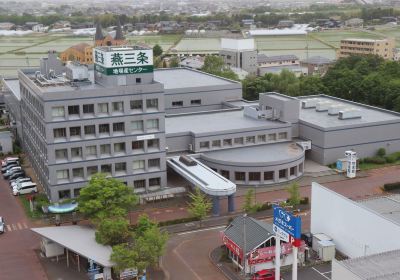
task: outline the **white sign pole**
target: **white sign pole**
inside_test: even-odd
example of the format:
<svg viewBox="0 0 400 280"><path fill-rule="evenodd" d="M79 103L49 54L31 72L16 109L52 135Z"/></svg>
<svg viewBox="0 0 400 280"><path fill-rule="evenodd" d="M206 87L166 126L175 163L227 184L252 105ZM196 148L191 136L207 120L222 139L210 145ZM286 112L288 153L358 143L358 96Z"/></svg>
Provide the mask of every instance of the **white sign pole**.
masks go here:
<svg viewBox="0 0 400 280"><path fill-rule="evenodd" d="M281 250L280 239L279 235L276 235L276 239L275 254L275 280L280 280L280 264L281 266L280 260Z"/></svg>
<svg viewBox="0 0 400 280"><path fill-rule="evenodd" d="M298 256L298 247L294 246L292 247L293 257L292 274L292 280L297 280L297 272Z"/></svg>

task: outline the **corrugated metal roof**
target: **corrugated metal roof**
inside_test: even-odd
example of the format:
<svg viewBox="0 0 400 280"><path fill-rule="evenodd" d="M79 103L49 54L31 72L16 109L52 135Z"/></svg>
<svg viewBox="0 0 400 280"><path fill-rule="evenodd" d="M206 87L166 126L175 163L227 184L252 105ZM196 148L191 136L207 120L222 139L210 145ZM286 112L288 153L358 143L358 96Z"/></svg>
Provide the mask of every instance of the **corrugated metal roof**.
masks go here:
<svg viewBox="0 0 400 280"><path fill-rule="evenodd" d="M299 58L295 55L285 55L271 56L267 56L263 54L259 54L257 57L257 62L259 63L276 62L294 60L299 60Z"/></svg>

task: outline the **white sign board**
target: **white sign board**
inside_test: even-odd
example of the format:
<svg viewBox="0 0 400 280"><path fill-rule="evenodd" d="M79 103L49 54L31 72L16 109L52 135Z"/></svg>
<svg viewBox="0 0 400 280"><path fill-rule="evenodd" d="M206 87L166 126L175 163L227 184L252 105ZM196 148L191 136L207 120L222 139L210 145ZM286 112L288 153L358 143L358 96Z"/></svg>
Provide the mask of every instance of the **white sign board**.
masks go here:
<svg viewBox="0 0 400 280"><path fill-rule="evenodd" d="M275 234L276 232L276 235L280 237L281 240L285 242L289 242L289 234L287 233L283 230L275 225L273 225L273 230Z"/></svg>
<svg viewBox="0 0 400 280"><path fill-rule="evenodd" d="M155 135L153 134L149 134L151 135L143 135L137 136L137 140L145 140L154 139L155 137Z"/></svg>

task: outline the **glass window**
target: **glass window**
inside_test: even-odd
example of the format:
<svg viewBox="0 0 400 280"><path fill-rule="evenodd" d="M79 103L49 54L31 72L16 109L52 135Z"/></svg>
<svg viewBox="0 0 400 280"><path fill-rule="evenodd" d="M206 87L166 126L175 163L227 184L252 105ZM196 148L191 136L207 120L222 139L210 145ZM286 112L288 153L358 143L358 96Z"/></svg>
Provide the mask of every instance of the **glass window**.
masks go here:
<svg viewBox="0 0 400 280"><path fill-rule="evenodd" d="M53 129L54 138L65 138L66 136L66 129L64 128L55 128L57 129Z"/></svg>
<svg viewBox="0 0 400 280"><path fill-rule="evenodd" d="M157 119L151 119L147 120L147 129L159 129L159 120Z"/></svg>
<svg viewBox="0 0 400 280"><path fill-rule="evenodd" d="M136 78L136 83L139 84L141 83L141 78Z"/></svg>
<svg viewBox="0 0 400 280"><path fill-rule="evenodd" d="M161 180L158 176L157 178L150 178L149 181L149 187L160 186L161 184Z"/></svg>
<svg viewBox="0 0 400 280"><path fill-rule="evenodd" d="M197 99L195 100L191 100L191 105L201 105L201 99Z"/></svg>
<svg viewBox="0 0 400 280"><path fill-rule="evenodd" d="M223 146L232 146L232 139L224 139L223 142Z"/></svg>
<svg viewBox="0 0 400 280"><path fill-rule="evenodd" d="M159 168L160 166L160 159L158 158L154 159L149 159L148 162L148 167L151 168Z"/></svg>
<svg viewBox="0 0 400 280"><path fill-rule="evenodd" d="M63 106L59 106L55 107L52 107L52 117L65 117L65 110Z"/></svg>
<svg viewBox="0 0 400 280"><path fill-rule="evenodd" d="M228 170L221 170L221 175L226 178L229 179L230 173Z"/></svg>
<svg viewBox="0 0 400 280"><path fill-rule="evenodd" d="M246 139L246 143L255 143L255 136L247 136Z"/></svg>
<svg viewBox="0 0 400 280"><path fill-rule="evenodd" d="M276 134L269 134L268 136L268 140L271 141L276 141Z"/></svg>
<svg viewBox="0 0 400 280"><path fill-rule="evenodd" d="M60 190L59 192L58 190L59 198L60 199L69 199L70 197L70 190Z"/></svg>
<svg viewBox="0 0 400 280"><path fill-rule="evenodd" d="M123 108L123 102L121 101L119 102L112 102L112 108L113 112L118 112L123 113L124 109Z"/></svg>
<svg viewBox="0 0 400 280"><path fill-rule="evenodd" d="M81 189L82 188L75 188L73 192L74 192L74 197L76 197L74 198L79 197Z"/></svg>
<svg viewBox="0 0 400 280"><path fill-rule="evenodd" d="M203 148L209 148L210 142L208 141L204 141L200 142L200 146L201 150Z"/></svg>
<svg viewBox="0 0 400 280"><path fill-rule="evenodd" d="M124 162L120 162L122 163L115 163L115 172L121 172L126 173L126 163Z"/></svg>
<svg viewBox="0 0 400 280"><path fill-rule="evenodd" d="M107 175L110 175L111 173L112 167L111 169L111 164L103 164L105 165L101 165L101 173L103 173Z"/></svg>
<svg viewBox="0 0 400 280"><path fill-rule="evenodd" d="M266 142L266 135L258 135L258 142Z"/></svg>
<svg viewBox="0 0 400 280"><path fill-rule="evenodd" d="M235 180L238 181L245 181L245 172L235 172Z"/></svg>
<svg viewBox="0 0 400 280"><path fill-rule="evenodd" d="M57 180L67 180L69 177L69 170L67 169L63 169L65 170L57 170L56 173Z"/></svg>
<svg viewBox="0 0 400 280"><path fill-rule="evenodd" d="M70 105L72 106L68 106L68 113L70 116L73 115L79 115L79 105Z"/></svg>
<svg viewBox="0 0 400 280"><path fill-rule="evenodd" d="M99 133L109 133L110 131L109 124L100 124L99 127Z"/></svg>
<svg viewBox="0 0 400 280"><path fill-rule="evenodd" d="M94 114L94 104L84 104L83 107L83 113L86 114Z"/></svg>
<svg viewBox="0 0 400 280"><path fill-rule="evenodd" d="M145 166L145 161L143 160L135 160L137 161L133 161L133 170L144 170Z"/></svg>
<svg viewBox="0 0 400 280"><path fill-rule="evenodd" d="M221 141L219 140L213 140L212 143L212 147L220 147L221 145Z"/></svg>
<svg viewBox="0 0 400 280"><path fill-rule="evenodd" d="M143 131L143 120L140 120L136 121L132 121L131 123L132 131Z"/></svg>
<svg viewBox="0 0 400 280"><path fill-rule="evenodd" d="M132 149L133 151L142 150L140 151L144 150L144 141L142 140L138 141L133 141L132 144Z"/></svg>
<svg viewBox="0 0 400 280"><path fill-rule="evenodd" d="M58 149L60 150L55 150L55 156L57 160L67 159L68 158L68 154L67 149Z"/></svg>
<svg viewBox="0 0 400 280"><path fill-rule="evenodd" d="M84 177L84 173L83 168L76 168L72 169L73 174L73 178L82 178Z"/></svg>
<svg viewBox="0 0 400 280"><path fill-rule="evenodd" d="M88 125L84 126L84 131L85 135L95 135L95 125Z"/></svg>
<svg viewBox="0 0 400 280"><path fill-rule="evenodd" d="M147 109L158 109L158 99L147 99L146 102Z"/></svg>
<svg viewBox="0 0 400 280"><path fill-rule="evenodd" d="M113 123L113 130L114 134L116 132L120 132L124 133L125 131L125 124L124 122L121 122L117 123Z"/></svg>
<svg viewBox="0 0 400 280"><path fill-rule="evenodd" d="M278 139L280 140L287 139L287 132L282 132L278 134Z"/></svg>
<svg viewBox="0 0 400 280"><path fill-rule="evenodd" d="M90 146L86 146L86 156L88 157L92 156L96 157L97 155L97 147L94 145Z"/></svg>
<svg viewBox="0 0 400 280"><path fill-rule="evenodd" d="M90 176L95 174L98 173L98 167L96 166L88 166L87 169L87 176L90 177Z"/></svg>
<svg viewBox="0 0 400 280"><path fill-rule="evenodd" d="M283 170L279 170L279 178L281 179L282 178L286 178L287 176L286 177L287 170L285 169L281 169Z"/></svg>
<svg viewBox="0 0 400 280"><path fill-rule="evenodd" d="M143 101L141 100L131 100L130 103L130 108L133 110L142 110L143 108Z"/></svg>
<svg viewBox="0 0 400 280"><path fill-rule="evenodd" d="M239 137L241 138L234 138L234 144L238 145L243 144L243 137Z"/></svg>
<svg viewBox="0 0 400 280"><path fill-rule="evenodd" d="M115 143L114 146L114 153L125 153L125 143L123 142L119 143Z"/></svg>
<svg viewBox="0 0 400 280"><path fill-rule="evenodd" d="M111 148L110 144L104 144L100 145L100 154L103 155L110 155L111 153Z"/></svg>
<svg viewBox="0 0 400 280"><path fill-rule="evenodd" d="M134 188L145 188L146 186L146 182L143 178L143 180L135 180L134 183Z"/></svg>
<svg viewBox="0 0 400 280"><path fill-rule="evenodd" d="M296 175L295 174L295 167L291 167L290 170L290 176Z"/></svg>
<svg viewBox="0 0 400 280"><path fill-rule="evenodd" d="M98 106L98 113L101 114L108 114L109 110L108 109L108 103L99 103Z"/></svg>
<svg viewBox="0 0 400 280"><path fill-rule="evenodd" d="M79 136L81 136L81 127L70 127L70 137Z"/></svg>
<svg viewBox="0 0 400 280"><path fill-rule="evenodd" d="M159 149L159 139L149 139L151 140L147 140L147 148L150 149Z"/></svg>
<svg viewBox="0 0 400 280"><path fill-rule="evenodd" d="M82 158L82 148L80 147L74 147L76 148L71 148L71 157L74 158Z"/></svg>
<svg viewBox="0 0 400 280"><path fill-rule="evenodd" d="M272 171L266 171L268 172L264 172L264 180L273 180L274 178L274 172Z"/></svg>
<svg viewBox="0 0 400 280"><path fill-rule="evenodd" d="M252 181L259 181L261 180L261 176L260 172L249 172L249 180Z"/></svg>
<svg viewBox="0 0 400 280"><path fill-rule="evenodd" d="M182 107L183 105L183 101L173 101L172 103L172 107Z"/></svg>

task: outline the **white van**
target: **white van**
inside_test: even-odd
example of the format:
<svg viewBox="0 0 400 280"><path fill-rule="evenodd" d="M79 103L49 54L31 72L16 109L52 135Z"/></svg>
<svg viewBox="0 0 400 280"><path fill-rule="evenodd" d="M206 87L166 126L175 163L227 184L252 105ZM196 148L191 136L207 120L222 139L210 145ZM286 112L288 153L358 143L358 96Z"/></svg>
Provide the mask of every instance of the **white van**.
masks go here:
<svg viewBox="0 0 400 280"><path fill-rule="evenodd" d="M26 194L37 193L37 184L32 182L26 182L18 184L13 188L13 195L15 196L23 194Z"/></svg>

